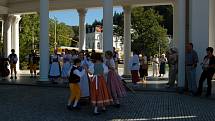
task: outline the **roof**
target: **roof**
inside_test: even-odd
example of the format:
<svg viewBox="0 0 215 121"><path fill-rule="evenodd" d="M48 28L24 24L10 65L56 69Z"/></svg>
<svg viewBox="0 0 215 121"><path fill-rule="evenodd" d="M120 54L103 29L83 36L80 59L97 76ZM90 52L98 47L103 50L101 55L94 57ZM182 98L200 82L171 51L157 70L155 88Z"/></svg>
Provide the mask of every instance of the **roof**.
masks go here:
<svg viewBox="0 0 215 121"><path fill-rule="evenodd" d="M22 13L39 12L39 4L40 0L0 0L0 14L13 14ZM51 11L56 10L74 9L83 8L90 8L101 7L103 6L102 3L103 0L49 0L49 8ZM154 5L165 5L170 4L176 0L113 0L113 5L116 6L124 6L129 5L133 6Z"/></svg>

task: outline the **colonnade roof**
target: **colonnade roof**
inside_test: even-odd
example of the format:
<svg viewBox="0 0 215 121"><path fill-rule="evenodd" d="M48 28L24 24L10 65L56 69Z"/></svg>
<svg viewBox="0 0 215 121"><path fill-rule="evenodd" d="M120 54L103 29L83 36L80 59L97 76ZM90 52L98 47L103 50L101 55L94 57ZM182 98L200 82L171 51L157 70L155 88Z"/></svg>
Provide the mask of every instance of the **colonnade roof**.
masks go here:
<svg viewBox="0 0 215 121"><path fill-rule="evenodd" d="M38 12L39 10L39 4L40 0L0 0L0 14L12 14L23 13ZM51 11L58 10L72 9L87 8L101 7L103 6L102 1L104 0L49 0L49 8ZM163 5L170 4L176 0L113 0L113 5L116 6L141 6L146 5L144 6L151 5Z"/></svg>

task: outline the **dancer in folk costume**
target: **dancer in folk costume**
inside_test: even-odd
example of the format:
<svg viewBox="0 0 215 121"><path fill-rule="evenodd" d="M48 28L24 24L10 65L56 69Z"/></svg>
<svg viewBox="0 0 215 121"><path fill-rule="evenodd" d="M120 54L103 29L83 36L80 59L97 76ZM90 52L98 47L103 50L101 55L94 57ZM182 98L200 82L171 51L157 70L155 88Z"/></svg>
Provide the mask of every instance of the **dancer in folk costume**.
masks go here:
<svg viewBox="0 0 215 121"><path fill-rule="evenodd" d="M65 55L63 57L63 61L62 74L61 75L64 82L68 82L67 78L69 70L71 67L71 61L72 57L67 48L65 51Z"/></svg>
<svg viewBox="0 0 215 121"><path fill-rule="evenodd" d="M97 53L96 52L94 59L95 60L94 65L94 71L92 79L90 83L91 101L91 102L94 107L94 115L96 115L101 114L98 112L98 108L102 108L103 111L106 111L105 105L106 106L111 104L113 100L111 96L107 87L106 81L104 75L108 73L108 68L103 62L102 64L102 59L101 54Z"/></svg>
<svg viewBox="0 0 215 121"><path fill-rule="evenodd" d="M81 97L89 97L90 96L89 87L89 77L87 73L85 73L84 76L81 77L80 85L81 91ZM86 66L89 70L90 67L91 69L93 64L89 61L88 61L84 55L84 52L80 52L78 57L79 57L80 60L81 58L81 67L82 67Z"/></svg>
<svg viewBox="0 0 215 121"><path fill-rule="evenodd" d="M71 54L71 67L73 64L74 60L78 58L77 53L75 49L72 49Z"/></svg>
<svg viewBox="0 0 215 121"><path fill-rule="evenodd" d="M139 72L140 65L138 53L135 49L135 51L133 51L133 57L130 58L129 63L129 68L131 71L132 78L132 82L134 85L138 84L136 83L140 81L138 72Z"/></svg>
<svg viewBox="0 0 215 121"><path fill-rule="evenodd" d="M79 99L80 101L81 91L79 83L81 78L85 73L85 69L83 69L80 67L81 63L81 60L77 58L77 59L74 60L74 64L71 69L69 73L69 84L70 92L70 96L68 100L67 109L71 110L72 109L79 109L80 107L78 105ZM72 103L73 101L73 105Z"/></svg>
<svg viewBox="0 0 215 121"><path fill-rule="evenodd" d="M60 61L61 59L60 55L57 54L57 50L54 50L54 55L51 56L50 61L51 63L50 70L49 74L51 79L53 83L57 83L56 80L60 77L61 73Z"/></svg>
<svg viewBox="0 0 215 121"><path fill-rule="evenodd" d="M107 82L108 88L110 91L112 98L113 96L114 103L116 107L120 107L119 98L125 96L126 94L125 88L124 87L122 83L122 81L120 77L117 73L115 69L115 63L113 57L113 53L110 51L106 51L105 56L105 61L104 61L107 66L109 70L107 78Z"/></svg>

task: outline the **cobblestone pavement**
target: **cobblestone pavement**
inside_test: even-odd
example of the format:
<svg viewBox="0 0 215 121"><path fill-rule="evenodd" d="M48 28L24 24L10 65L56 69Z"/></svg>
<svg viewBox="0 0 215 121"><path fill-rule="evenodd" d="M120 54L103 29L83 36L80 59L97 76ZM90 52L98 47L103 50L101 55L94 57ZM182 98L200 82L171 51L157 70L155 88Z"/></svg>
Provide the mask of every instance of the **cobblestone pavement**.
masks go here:
<svg viewBox="0 0 215 121"><path fill-rule="evenodd" d="M215 100L210 98L200 97L193 97L185 95L180 95L175 93L157 92L147 92L141 91L134 94L130 93L121 101L121 106L119 109L114 107L108 107L108 111L98 116L92 116L92 108L88 105L82 105L82 109L79 111L68 111L65 107L67 101L68 93L68 89L65 88L47 87L23 86L11 85L0 85L0 121L124 121L152 121L156 120L181 121L215 121Z"/></svg>

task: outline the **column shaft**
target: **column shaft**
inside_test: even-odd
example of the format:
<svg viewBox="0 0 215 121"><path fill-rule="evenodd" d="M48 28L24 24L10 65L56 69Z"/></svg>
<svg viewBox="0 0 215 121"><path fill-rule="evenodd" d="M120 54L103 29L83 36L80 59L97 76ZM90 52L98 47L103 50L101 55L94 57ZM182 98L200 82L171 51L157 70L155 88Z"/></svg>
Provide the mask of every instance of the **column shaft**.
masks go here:
<svg viewBox="0 0 215 121"><path fill-rule="evenodd" d="M123 42L124 46L124 70L123 74L125 75L129 75L130 73L128 66L129 68L129 61L131 54L131 35L130 31L131 27L131 7L129 6L127 6L122 8L124 8L124 44Z"/></svg>
<svg viewBox="0 0 215 121"><path fill-rule="evenodd" d="M40 0L40 81L48 81L49 64L49 43L48 32L49 24L48 26L49 16L49 0Z"/></svg>
<svg viewBox="0 0 215 121"><path fill-rule="evenodd" d="M185 2L186 4L185 0L177 0L176 2L178 3L176 3L178 14L177 13L178 17L178 33L179 35L177 41L178 39L178 49L179 55L178 60L179 58L178 65L178 87L184 88L182 87L184 87L185 79L185 28L186 20L185 15L186 11L185 11L186 9Z"/></svg>
<svg viewBox="0 0 215 121"><path fill-rule="evenodd" d="M3 29L4 33L4 37L3 35L4 39L3 42L4 40L4 57L8 57L11 52L11 24L12 20L11 16L7 15L5 15L4 18L4 31Z"/></svg>
<svg viewBox="0 0 215 121"><path fill-rule="evenodd" d="M103 51L111 50L112 52L113 48L113 0L103 0Z"/></svg>
<svg viewBox="0 0 215 121"><path fill-rule="evenodd" d="M17 71L19 71L19 67L20 63L19 58L19 22L21 19L20 15L15 15L13 16L12 27L12 49L15 49L15 52L17 55L18 60L16 65Z"/></svg>
<svg viewBox="0 0 215 121"><path fill-rule="evenodd" d="M79 48L80 52L81 50L85 50L86 48L86 32L85 21L86 9L79 9L77 10L79 14Z"/></svg>

